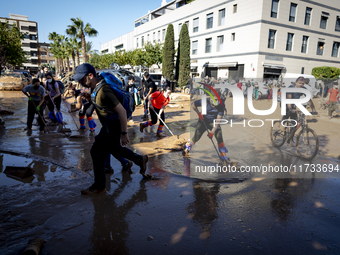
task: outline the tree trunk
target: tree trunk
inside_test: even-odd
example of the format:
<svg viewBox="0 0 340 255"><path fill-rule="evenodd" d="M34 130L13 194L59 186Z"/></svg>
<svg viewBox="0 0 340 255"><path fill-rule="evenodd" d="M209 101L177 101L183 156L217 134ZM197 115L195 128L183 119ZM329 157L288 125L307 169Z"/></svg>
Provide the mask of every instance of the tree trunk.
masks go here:
<svg viewBox="0 0 340 255"><path fill-rule="evenodd" d="M56 68L56 77L58 75L59 71L59 58L55 58L56 62L55 66Z"/></svg>
<svg viewBox="0 0 340 255"><path fill-rule="evenodd" d="M72 56L73 70L72 69L73 73L75 73L76 66L75 59L75 54L76 53L72 52Z"/></svg>
<svg viewBox="0 0 340 255"><path fill-rule="evenodd" d="M80 64L80 59L79 52L77 49L76 53L77 57L77 66L81 65Z"/></svg>
<svg viewBox="0 0 340 255"><path fill-rule="evenodd" d="M81 40L82 44L83 58L83 63L87 63L86 47L86 44L85 37L84 33L82 33Z"/></svg>
<svg viewBox="0 0 340 255"><path fill-rule="evenodd" d="M70 60L68 56L66 60L67 60L67 71L70 72Z"/></svg>

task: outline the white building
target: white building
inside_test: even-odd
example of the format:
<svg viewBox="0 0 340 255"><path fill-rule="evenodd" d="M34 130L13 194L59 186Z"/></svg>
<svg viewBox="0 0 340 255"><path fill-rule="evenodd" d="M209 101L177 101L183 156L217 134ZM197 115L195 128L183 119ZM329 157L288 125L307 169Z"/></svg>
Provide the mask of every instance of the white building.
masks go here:
<svg viewBox="0 0 340 255"><path fill-rule="evenodd" d="M38 71L38 49L37 51L38 43L38 27L37 22L32 21L28 21L28 16L21 15L15 14L9 14L9 18L0 17L0 22L4 23L8 20L10 26L16 25L20 30L20 32L25 33L24 38L22 42L22 46L23 50L27 53L28 57L27 58L28 62L22 64L24 65L18 68L23 69L30 69L32 73Z"/></svg>
<svg viewBox="0 0 340 255"><path fill-rule="evenodd" d="M174 27L176 46L182 24L187 23L191 42L191 52L192 72L204 77L205 75L232 79L243 78L278 78L286 73L294 73L311 74L313 68L320 66L331 66L340 68L339 48L340 42L340 0L297 0L293 1L287 0L196 0L188 4L183 0L174 0L168 3L163 0L161 7L135 20L135 27L133 31L101 46L101 52L113 52L118 49L132 50L136 48L142 48L146 42L164 42L167 27L170 22Z"/></svg>

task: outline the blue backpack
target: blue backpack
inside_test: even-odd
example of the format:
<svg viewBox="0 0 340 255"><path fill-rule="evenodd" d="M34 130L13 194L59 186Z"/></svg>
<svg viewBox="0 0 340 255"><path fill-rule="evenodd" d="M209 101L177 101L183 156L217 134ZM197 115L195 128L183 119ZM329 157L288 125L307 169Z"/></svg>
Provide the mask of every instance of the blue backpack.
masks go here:
<svg viewBox="0 0 340 255"><path fill-rule="evenodd" d="M130 93L122 90L123 86L123 83L116 77L113 74L109 73L103 72L100 74L100 78L103 78L105 81L113 91L117 98L120 102L126 111L127 117L127 118L131 117L132 114L135 109L135 105L134 100ZM99 90L107 84L103 83L101 84L96 86L92 94L91 95L91 100L94 105L101 110L105 111L105 112L113 114L112 118L118 118L118 114L112 111L107 110L101 107L97 104L96 103L96 96Z"/></svg>

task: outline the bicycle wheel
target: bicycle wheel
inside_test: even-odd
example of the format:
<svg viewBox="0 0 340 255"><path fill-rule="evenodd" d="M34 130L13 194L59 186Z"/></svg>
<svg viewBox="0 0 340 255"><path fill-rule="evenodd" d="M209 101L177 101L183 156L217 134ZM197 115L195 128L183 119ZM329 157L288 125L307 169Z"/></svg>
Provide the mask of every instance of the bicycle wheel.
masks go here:
<svg viewBox="0 0 340 255"><path fill-rule="evenodd" d="M286 132L282 130L281 123L281 121L274 121L273 125L272 126L270 131L270 135L273 146L277 147L281 147L284 143L286 139L285 132L286 134Z"/></svg>
<svg viewBox="0 0 340 255"><path fill-rule="evenodd" d="M307 128L305 129L300 131L298 135L297 134L296 145L298 155L308 160L309 160L313 159L316 155L319 149L319 142L317 134L311 129Z"/></svg>

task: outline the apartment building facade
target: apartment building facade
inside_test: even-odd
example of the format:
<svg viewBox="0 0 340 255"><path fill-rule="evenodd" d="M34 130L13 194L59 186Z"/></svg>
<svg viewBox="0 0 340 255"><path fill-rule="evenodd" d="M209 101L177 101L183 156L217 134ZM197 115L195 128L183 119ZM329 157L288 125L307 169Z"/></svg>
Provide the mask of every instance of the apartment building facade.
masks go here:
<svg viewBox="0 0 340 255"><path fill-rule="evenodd" d="M0 22L4 23L8 20L10 27L14 25L20 29L20 32L25 33L24 38L22 41L22 46L23 50L27 53L27 62L21 66L16 68L23 70L30 69L31 72L37 72L38 70L38 26L37 22L32 21L28 21L28 16L21 15L15 14L9 14L9 18L0 17Z"/></svg>
<svg viewBox="0 0 340 255"><path fill-rule="evenodd" d="M218 77L231 79L246 78L264 79L285 77L285 73L311 74L313 68L319 66L331 66L340 68L339 46L340 42L340 0L298 0L294 1L288 0L216 0L212 1L196 0L188 4L180 0L173 0L167 4L164 0L159 8L135 20L135 28L119 41L112 40L110 45L106 44L101 45L101 51L115 52L116 45L121 44L120 49L130 50L143 47L146 42L157 43L164 43L168 23L173 23L176 43L176 48L182 24L186 23L189 29L189 34L191 42L191 67L193 75Z"/></svg>
<svg viewBox="0 0 340 255"><path fill-rule="evenodd" d="M55 65L55 60L54 56L52 52L50 52L49 47L49 45L51 44L43 42L45 43L38 43L38 65L45 64Z"/></svg>

